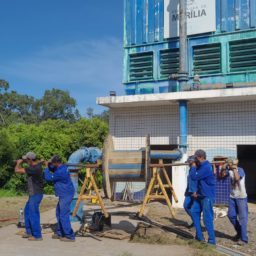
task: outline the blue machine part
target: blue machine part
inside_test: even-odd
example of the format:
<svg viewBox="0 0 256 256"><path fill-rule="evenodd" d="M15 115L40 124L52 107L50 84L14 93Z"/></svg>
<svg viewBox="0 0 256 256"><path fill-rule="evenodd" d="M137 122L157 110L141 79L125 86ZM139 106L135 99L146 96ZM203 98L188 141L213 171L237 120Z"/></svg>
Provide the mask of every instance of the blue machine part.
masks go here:
<svg viewBox="0 0 256 256"><path fill-rule="evenodd" d="M89 156L90 154L88 161L88 162L92 163L96 163L98 161L96 160L102 159L102 152L99 148L93 147L91 147L87 150L89 150Z"/></svg>
<svg viewBox="0 0 256 256"><path fill-rule="evenodd" d="M176 161L181 159L182 157L182 152L180 150L176 149L177 150L151 150L150 153L150 158L153 159L167 159L174 160Z"/></svg>
<svg viewBox="0 0 256 256"><path fill-rule="evenodd" d="M90 157L90 150L88 148L84 147L72 153L69 158L68 161L69 164L77 164L83 162L88 162ZM70 172L72 170L74 170L78 168L72 166L70 167L69 168Z"/></svg>
<svg viewBox="0 0 256 256"><path fill-rule="evenodd" d="M76 164L89 162L87 163L93 163L97 162L97 160L102 158L102 152L100 149L93 147L89 148L85 147L82 147L76 151L71 154L68 160L69 165L70 164ZM77 190L78 192L78 172L71 172L76 170L78 168L75 166L71 166L70 165L69 170L71 173L71 180L74 186L75 190L75 194L72 202L70 207L71 211L72 213L74 209L77 201L78 195ZM70 217L72 222L79 221L83 218L83 208L84 204L85 203L81 202L78 209L77 214L75 217Z"/></svg>
<svg viewBox="0 0 256 256"><path fill-rule="evenodd" d="M83 218L84 212L84 208L83 210L84 204L84 203L82 200L81 202L78 209L76 216L74 218L71 214L70 218L71 222L81 222ZM72 213L75 207L77 200L77 199L75 196L72 201L70 206L71 212Z"/></svg>

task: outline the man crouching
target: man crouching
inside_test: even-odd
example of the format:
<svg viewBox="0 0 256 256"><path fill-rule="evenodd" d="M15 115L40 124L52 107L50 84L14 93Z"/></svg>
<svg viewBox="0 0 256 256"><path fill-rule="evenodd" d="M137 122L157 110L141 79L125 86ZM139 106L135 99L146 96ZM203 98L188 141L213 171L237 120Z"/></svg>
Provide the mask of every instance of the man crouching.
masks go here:
<svg viewBox="0 0 256 256"><path fill-rule="evenodd" d="M54 155L51 160L44 172L44 176L46 181L55 183L54 184L55 195L60 198L56 207L57 228L57 232L51 237L54 239L59 239L66 242L75 242L75 235L72 229L70 219L70 206L75 192L73 184L70 177L70 174L66 165L63 164L61 159L58 155Z"/></svg>

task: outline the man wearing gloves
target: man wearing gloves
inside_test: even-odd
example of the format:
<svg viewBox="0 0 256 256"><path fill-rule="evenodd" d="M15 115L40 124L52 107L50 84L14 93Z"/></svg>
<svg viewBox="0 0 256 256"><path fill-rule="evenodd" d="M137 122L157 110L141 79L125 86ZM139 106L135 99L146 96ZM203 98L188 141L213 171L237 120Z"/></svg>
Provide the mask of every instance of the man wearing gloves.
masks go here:
<svg viewBox="0 0 256 256"><path fill-rule="evenodd" d="M215 198L215 177L212 168L211 164L206 159L206 152L202 150L198 150L195 152L195 156L198 163L197 164L198 166L196 170L192 170L191 175L191 179L198 182L198 193L197 200L195 200L192 207L191 212L192 217L196 231L196 239L200 241L204 241L204 238L200 222L201 217L201 213L203 213L203 218L204 224L208 234L208 243L213 245L217 244L216 243L214 228L214 217L213 206Z"/></svg>
<svg viewBox="0 0 256 256"><path fill-rule="evenodd" d="M57 228L57 232L51 237L54 239L59 239L65 242L71 242L75 241L75 235L72 229L70 219L70 205L72 201L75 192L74 187L71 181L70 174L66 165L63 164L61 159L58 155L54 155L51 160L44 172L44 176L46 181L54 183L54 188L56 196L60 198L56 208Z"/></svg>

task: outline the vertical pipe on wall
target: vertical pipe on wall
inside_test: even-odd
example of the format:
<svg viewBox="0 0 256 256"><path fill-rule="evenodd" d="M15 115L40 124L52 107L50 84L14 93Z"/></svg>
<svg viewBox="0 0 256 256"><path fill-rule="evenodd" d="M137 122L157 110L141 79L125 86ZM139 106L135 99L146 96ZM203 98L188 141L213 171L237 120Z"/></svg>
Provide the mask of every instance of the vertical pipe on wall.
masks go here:
<svg viewBox="0 0 256 256"><path fill-rule="evenodd" d="M179 49L180 49L179 66L179 77L178 75L179 86L178 91L182 91L185 87L187 83L188 79L188 74L187 55L187 6L187 0L180 0L179 3L179 40L180 44Z"/></svg>
<svg viewBox="0 0 256 256"><path fill-rule="evenodd" d="M187 102L186 100L182 100L180 101L179 102L179 107L180 125L180 138L179 145L180 143L180 148L184 154L185 152L186 154L187 144L187 123L188 115L187 106Z"/></svg>

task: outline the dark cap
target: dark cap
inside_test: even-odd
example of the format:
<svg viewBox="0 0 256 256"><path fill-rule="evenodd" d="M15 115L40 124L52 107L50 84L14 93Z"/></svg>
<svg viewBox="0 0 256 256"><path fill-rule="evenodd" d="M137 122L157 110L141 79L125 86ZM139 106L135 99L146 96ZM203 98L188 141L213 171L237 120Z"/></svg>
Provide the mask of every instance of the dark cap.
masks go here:
<svg viewBox="0 0 256 256"><path fill-rule="evenodd" d="M62 160L60 156L59 155L55 155L51 158L50 162L53 163L62 163Z"/></svg>
<svg viewBox="0 0 256 256"><path fill-rule="evenodd" d="M194 155L196 156L194 157L204 157L202 158L206 159L206 152L203 150L200 149L196 151Z"/></svg>
<svg viewBox="0 0 256 256"><path fill-rule="evenodd" d="M189 163L188 164L196 161L196 157L193 155L191 156L189 156L185 163Z"/></svg>

